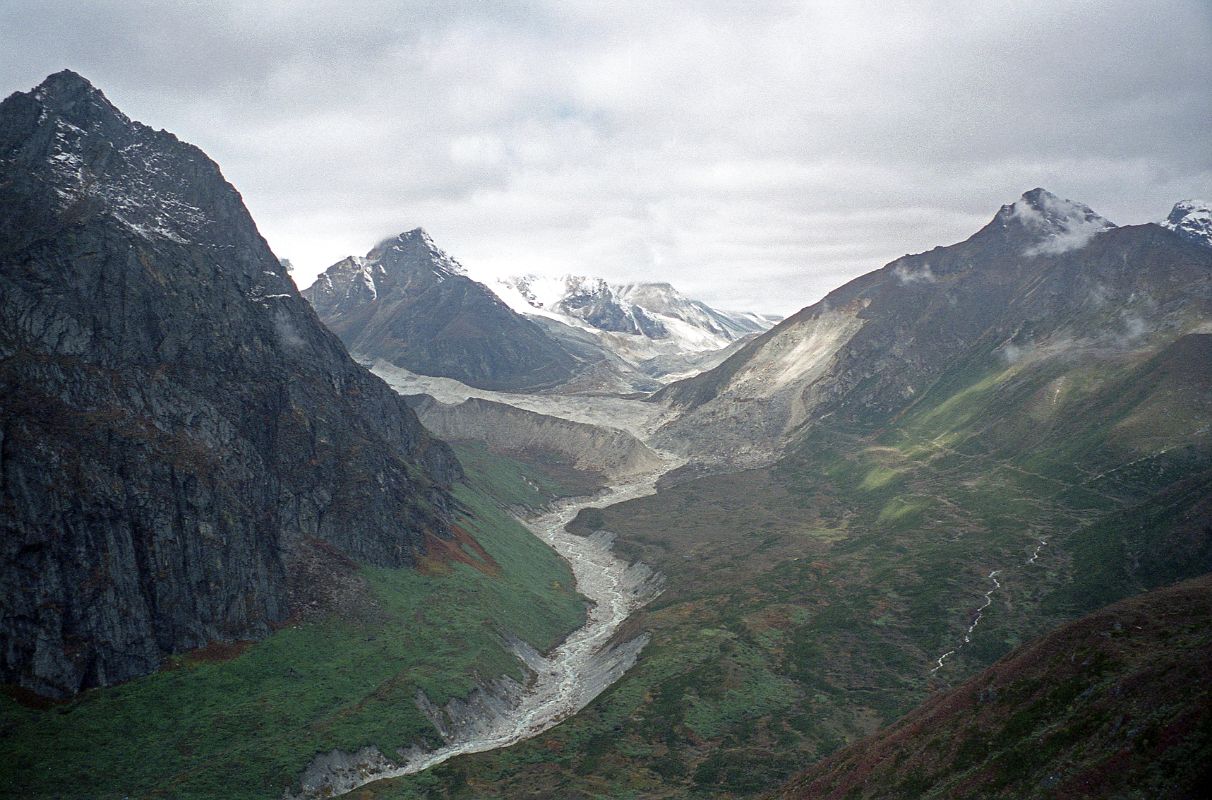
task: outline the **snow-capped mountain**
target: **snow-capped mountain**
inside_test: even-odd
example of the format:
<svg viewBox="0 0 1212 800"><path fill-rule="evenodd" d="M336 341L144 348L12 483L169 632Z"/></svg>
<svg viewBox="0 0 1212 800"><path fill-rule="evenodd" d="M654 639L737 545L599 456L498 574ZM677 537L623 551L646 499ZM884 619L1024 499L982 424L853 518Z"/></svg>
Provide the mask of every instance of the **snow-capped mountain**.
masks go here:
<svg viewBox="0 0 1212 800"><path fill-rule="evenodd" d="M1212 247L1212 202L1200 200L1185 200L1176 204L1165 221L1160 224L1164 227L1177 233L1182 237L1201 245Z"/></svg>
<svg viewBox="0 0 1212 800"><path fill-rule="evenodd" d="M900 412L947 370L985 360L997 367L1032 359L1041 364L1077 352L1111 359L1169 342L1168 337L1202 330L1212 316L1212 286L1205 259L1196 259L1173 236L1149 224L1118 228L1085 206L1036 188L1000 209L988 224L963 242L904 257L853 280L744 345L716 369L666 386L654 397L679 413L655 439L662 447L683 447L708 461L725 452L735 462L759 463L826 416L862 426Z"/></svg>
<svg viewBox="0 0 1212 800"><path fill-rule="evenodd" d="M599 358L579 358L532 320L513 311L488 288L468 277L462 265L434 243L425 231L419 228L386 239L362 257L350 256L331 266L303 293L323 320L356 356L368 360L379 359L421 374L452 378L480 388L503 390L534 390L562 384Z"/></svg>
<svg viewBox="0 0 1212 800"><path fill-rule="evenodd" d="M716 337L732 341L767 330L779 321L781 317L745 312L734 312L715 309L700 301L687 298L668 283L637 283L620 286L618 291L621 301L635 305L666 321L679 321L698 330L705 331ZM672 326L675 331L679 327L676 322Z"/></svg>
<svg viewBox="0 0 1212 800"><path fill-rule="evenodd" d="M767 330L778 321L777 317L747 313L724 312L686 297L668 283L611 284L600 278L570 275L559 277L525 275L500 279L490 284L494 292L515 311L589 333L626 361L634 365L665 357L721 351L742 338Z"/></svg>
<svg viewBox="0 0 1212 800"><path fill-rule="evenodd" d="M649 315L645 309L621 299L615 288L600 278L567 275L560 278L548 278L531 275L503 279L492 287L503 300L522 313L549 312L538 315L556 318L574 326L615 333L639 335L652 339L668 338L669 332L663 324Z"/></svg>
<svg viewBox="0 0 1212 800"><path fill-rule="evenodd" d="M1035 188L1025 193L1015 202L1002 207L993 221L1003 232L1022 237L1028 244L1022 253L1027 256L1056 255L1083 247L1096 235L1117 226L1082 203L1061 198L1042 188Z"/></svg>
<svg viewBox="0 0 1212 800"><path fill-rule="evenodd" d="M600 279L575 276L545 278L532 275L504 280L475 281L461 264L436 245L424 230L418 228L385 240L364 256L350 256L332 265L303 293L324 321L360 359L384 361L420 374L453 378L476 387L503 390L532 390L562 387L564 391L653 391L668 381L712 367L730 353L733 342L767 329L778 320L753 314L729 314L684 297L667 284L612 285Z"/></svg>
<svg viewBox="0 0 1212 800"><path fill-rule="evenodd" d="M417 228L384 241L364 257L349 256L330 267L316 279L315 283L305 291L314 304L333 305L344 302L365 303L378 299L381 285L393 287L399 280L394 269L390 275L384 265L405 262L412 271L420 270L440 282L449 277L467 275L462 265L438 247L423 229Z"/></svg>

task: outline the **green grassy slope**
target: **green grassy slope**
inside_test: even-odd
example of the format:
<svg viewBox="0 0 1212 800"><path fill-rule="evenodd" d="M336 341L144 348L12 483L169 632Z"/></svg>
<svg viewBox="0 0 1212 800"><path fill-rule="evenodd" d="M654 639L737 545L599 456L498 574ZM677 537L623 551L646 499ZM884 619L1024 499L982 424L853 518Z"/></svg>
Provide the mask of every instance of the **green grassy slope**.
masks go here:
<svg viewBox="0 0 1212 800"><path fill-rule="evenodd" d="M1045 359L1008 364L991 353L954 368L899 416L853 428L817 428L774 467L692 481L582 519L582 527L615 530L621 554L650 563L667 575L666 591L636 621L654 636L636 667L586 711L539 738L499 753L457 759L425 777L370 787L365 796L393 798L562 797L745 797L775 788L792 773L899 717L934 692L963 681L1018 646L1104 602L1212 569L1208 499L1212 494L1212 442L1208 434L1210 337L1189 337L1156 354L1124 354L1090 369L1085 359ZM958 647L992 583L994 569L1001 584L968 643ZM938 656L957 649L934 674Z"/></svg>
<svg viewBox="0 0 1212 800"><path fill-rule="evenodd" d="M523 472L520 465L482 453L463 453L469 481L456 492L463 509L459 523L483 549L463 546L464 560L432 560L421 570L362 569L362 602L343 613L289 626L248 647L178 658L162 672L117 687L88 691L69 703L36 710L0 696L0 795L19 797L174 797L276 798L295 780L316 752L376 745L388 753L414 742L437 742L436 733L413 703L418 688L438 703L469 692L477 676L520 673L517 663L502 647L500 634L507 631L545 650L582 622L584 610L566 563L501 510L503 506L536 505L562 488L542 476Z"/></svg>
<svg viewBox="0 0 1212 800"><path fill-rule="evenodd" d="M840 752L791 782L777 796L787 799L912 797L929 798L1069 798L1206 797L1212 788L1212 575L1137 596L1072 622L1018 650L955 689L938 695L891 727Z"/></svg>

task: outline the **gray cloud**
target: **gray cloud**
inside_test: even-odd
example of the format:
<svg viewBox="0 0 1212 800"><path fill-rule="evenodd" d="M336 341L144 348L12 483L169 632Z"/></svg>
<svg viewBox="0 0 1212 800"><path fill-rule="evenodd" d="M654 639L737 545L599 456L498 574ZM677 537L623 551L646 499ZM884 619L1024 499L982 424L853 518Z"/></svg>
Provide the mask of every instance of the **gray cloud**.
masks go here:
<svg viewBox="0 0 1212 800"><path fill-rule="evenodd" d="M6 2L0 3L0 92L27 89L50 72L69 66L90 78L130 115L204 147L241 191L275 251L293 261L300 283L347 253L361 253L385 235L421 225L475 273L581 271L620 280L661 277L719 306L791 312L844 281L902 255L965 238L1023 190L1039 185L1087 204L1122 225L1161 218L1178 198L1212 194L1212 7L1204 0L1070 2L923 2L906 4L685 2L330 2Z"/></svg>

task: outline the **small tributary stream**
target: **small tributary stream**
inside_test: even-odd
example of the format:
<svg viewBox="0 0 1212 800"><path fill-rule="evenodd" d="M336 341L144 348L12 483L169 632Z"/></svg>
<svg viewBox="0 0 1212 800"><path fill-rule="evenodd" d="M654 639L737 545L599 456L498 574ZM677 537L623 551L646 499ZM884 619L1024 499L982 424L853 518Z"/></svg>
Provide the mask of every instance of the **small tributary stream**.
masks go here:
<svg viewBox="0 0 1212 800"><path fill-rule="evenodd" d="M929 670L932 676L943 668L947 659L954 655L962 648L971 643L973 634L984 616L985 611L993 604L993 594L1002 587L1002 583L998 580L998 575L1002 573L1003 569L994 569L986 577L994 586L984 593L984 600L977 610L963 637L962 642L953 649L946 652L936 659L934 667ZM1040 537L1031 555L1024 564L1028 566L1037 564L1042 551L1048 544L1047 539Z"/></svg>

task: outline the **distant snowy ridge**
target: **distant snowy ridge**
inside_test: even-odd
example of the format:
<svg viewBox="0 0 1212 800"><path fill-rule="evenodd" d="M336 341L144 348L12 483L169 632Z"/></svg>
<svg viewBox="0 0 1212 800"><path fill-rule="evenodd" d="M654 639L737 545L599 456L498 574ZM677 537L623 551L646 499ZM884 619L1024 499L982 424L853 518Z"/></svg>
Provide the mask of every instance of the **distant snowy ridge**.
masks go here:
<svg viewBox="0 0 1212 800"><path fill-rule="evenodd" d="M1212 247L1212 202L1192 199L1179 202L1173 208L1166 220L1159 224L1164 227L1197 244Z"/></svg>
<svg viewBox="0 0 1212 800"><path fill-rule="evenodd" d="M629 360L650 358L675 352L696 353L719 350L744 337L767 330L778 321L777 317L748 313L725 312L684 296L668 283L611 284L601 278L571 275L557 277L524 275L498 279L489 283L490 288L515 311L531 316L551 320L588 332L609 343L616 352Z"/></svg>

